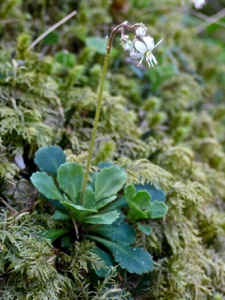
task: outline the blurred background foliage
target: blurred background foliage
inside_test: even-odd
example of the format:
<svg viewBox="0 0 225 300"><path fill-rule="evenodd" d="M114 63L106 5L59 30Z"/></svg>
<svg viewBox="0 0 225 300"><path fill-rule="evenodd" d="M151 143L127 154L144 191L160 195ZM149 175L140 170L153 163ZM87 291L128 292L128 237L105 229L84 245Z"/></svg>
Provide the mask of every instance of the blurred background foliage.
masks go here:
<svg viewBox="0 0 225 300"><path fill-rule="evenodd" d="M96 105L97 89L105 51L106 37L116 25L126 20L131 24L142 22L147 26L149 33L157 43L163 36L163 43L153 51L159 63L154 69L144 65L138 68L135 61L122 51L118 35L115 39L105 88L99 128L95 148L95 163L105 160L111 160L122 166L130 175L130 181L134 182L141 178L161 185L167 193L168 214L164 220L151 222L155 232L148 237L139 236L139 243L151 252L156 262L154 271L140 278L125 275L119 287L120 298L109 299L129 299L123 288L130 292L133 299L224 299L225 295L225 231L225 101L225 0L208 0L201 10L196 10L189 0L158 1L154 0L84 0L80 1L72 0L59 1L47 0L6 0L0 2L0 187L1 207L4 212L1 218L2 229L6 225L8 238L1 236L0 251L3 256L7 253L7 259L0 263L0 283L3 287L2 299L50 299L44 281L38 280L43 295L36 291L28 298L30 266L21 265L19 247L14 258L12 254L12 246L18 238L23 251L29 236L27 257L32 257L31 261L36 259L31 251L32 239L26 231L16 232L24 224L29 228L51 228L52 224L47 221L50 208L36 195L28 179L35 169L33 161L35 151L42 146L56 144L65 149L71 160L79 156L85 159L89 145ZM49 289L54 291L54 299L73 299L75 294L80 299L105 299L105 289L117 286L112 278L94 292L92 286L96 284L79 272L83 262L75 263L72 258L65 254L58 259L66 265L75 283L65 274L52 268L43 278L55 278ZM29 50L34 40L73 10L78 14L52 32ZM19 220L13 221L8 215L23 211L36 212L36 221L25 215L22 224ZM19 273L16 268L23 270L25 283L17 291ZM40 249L45 249L45 259L53 252L40 240ZM75 246L74 251L88 251L91 245Z"/></svg>

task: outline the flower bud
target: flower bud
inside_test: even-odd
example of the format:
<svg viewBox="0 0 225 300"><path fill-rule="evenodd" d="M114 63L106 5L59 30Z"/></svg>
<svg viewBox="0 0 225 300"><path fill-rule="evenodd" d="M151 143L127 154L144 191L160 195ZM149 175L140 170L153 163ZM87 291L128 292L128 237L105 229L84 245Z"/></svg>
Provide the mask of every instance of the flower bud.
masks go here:
<svg viewBox="0 0 225 300"><path fill-rule="evenodd" d="M143 24L142 26L140 26L135 30L136 36L140 37L144 37L146 35L147 29Z"/></svg>
<svg viewBox="0 0 225 300"><path fill-rule="evenodd" d="M123 46L124 51L131 51L133 48L134 47L132 42L129 40L126 41L122 43L122 48Z"/></svg>

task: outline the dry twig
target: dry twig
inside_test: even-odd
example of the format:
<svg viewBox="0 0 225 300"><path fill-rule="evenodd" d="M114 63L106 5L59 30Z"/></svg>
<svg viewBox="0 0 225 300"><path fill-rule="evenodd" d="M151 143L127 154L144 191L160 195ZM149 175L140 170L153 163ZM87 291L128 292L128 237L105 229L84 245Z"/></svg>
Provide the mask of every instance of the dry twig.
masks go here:
<svg viewBox="0 0 225 300"><path fill-rule="evenodd" d="M31 44L28 48L27 50L30 50L46 36L51 32L53 31L64 23L75 15L76 15L77 11L74 11L72 12L61 20L52 26L46 31L42 34L34 41Z"/></svg>

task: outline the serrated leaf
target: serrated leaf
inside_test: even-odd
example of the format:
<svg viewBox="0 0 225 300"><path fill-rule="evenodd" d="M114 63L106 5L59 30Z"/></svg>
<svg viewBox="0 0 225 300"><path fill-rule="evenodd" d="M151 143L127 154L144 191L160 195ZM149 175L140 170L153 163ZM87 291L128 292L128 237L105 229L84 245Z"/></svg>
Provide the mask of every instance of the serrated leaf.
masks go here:
<svg viewBox="0 0 225 300"><path fill-rule="evenodd" d="M59 186L70 198L74 203L78 203L79 200L78 197L81 191L82 187L83 179L84 175L84 171L82 166L74 162L69 162L61 165L58 170L57 175L57 180L59 184Z"/></svg>
<svg viewBox="0 0 225 300"><path fill-rule="evenodd" d="M133 196L132 202L136 204L141 210L145 210L149 208L151 204L151 197L148 192L144 190L139 190L141 191L138 191L134 197Z"/></svg>
<svg viewBox="0 0 225 300"><path fill-rule="evenodd" d="M53 174L53 175L57 175L57 171L60 165L66 162L66 156L62 149L58 146L51 146L47 147L43 147L38 150L35 154L35 158L34 161L41 171Z"/></svg>
<svg viewBox="0 0 225 300"><path fill-rule="evenodd" d="M136 233L134 229L130 224L126 223L117 223L118 220L119 222L119 217L114 224L108 225L103 225L96 227L90 231L98 234L110 240L114 241L128 245L130 245L134 243L136 239ZM121 216L120 218L122 222L123 220L123 216L119 215Z"/></svg>
<svg viewBox="0 0 225 300"><path fill-rule="evenodd" d="M154 202L154 201L165 202L165 195L164 191L159 187L161 186L156 186L149 183L147 183L143 185L139 184L140 185L135 185L136 191L143 190L147 191L151 196L151 201Z"/></svg>
<svg viewBox="0 0 225 300"><path fill-rule="evenodd" d="M111 224L117 219L118 219L120 214L116 211L114 211L110 212L101 214L96 214L85 218L84 223L95 224Z"/></svg>
<svg viewBox="0 0 225 300"><path fill-rule="evenodd" d="M102 169L111 167L112 166L116 166L111 162L105 161L107 162L101 162L98 164L98 168Z"/></svg>
<svg viewBox="0 0 225 300"><path fill-rule="evenodd" d="M130 185L126 187L125 194L128 204L130 209L127 215L127 218L130 220L134 221L140 219L145 219L149 217L147 215L143 209L150 208L150 203L151 197L146 190L136 192L136 190L134 186Z"/></svg>
<svg viewBox="0 0 225 300"><path fill-rule="evenodd" d="M151 203L150 210L146 211L147 214L149 218L153 219L162 217L163 216L167 213L168 209L167 205L163 202L155 201Z"/></svg>
<svg viewBox="0 0 225 300"><path fill-rule="evenodd" d="M143 233L146 235L150 235L152 231L152 228L150 226L141 224L139 223L138 225L138 229Z"/></svg>
<svg viewBox="0 0 225 300"><path fill-rule="evenodd" d="M151 202L151 196L150 196L148 191L146 190L138 190L136 194L134 194L134 187L130 186L128 186L125 191L125 195L130 209L127 215L127 218L132 221L143 219L152 218L152 219L162 217L167 211L167 207L165 203L164 202L156 201Z"/></svg>
<svg viewBox="0 0 225 300"><path fill-rule="evenodd" d="M142 211L135 203L131 202L129 204L130 210L128 212L127 216L128 220L133 221L141 219L145 219L148 218L148 214L147 216L146 212Z"/></svg>
<svg viewBox="0 0 225 300"><path fill-rule="evenodd" d="M115 261L124 269L131 273L140 274L146 273L152 270L153 268L153 261L151 255L147 252L141 248L137 247L131 247L131 246L120 243L120 244L106 240L105 239L94 236L90 236L88 237L104 245L113 255Z"/></svg>
<svg viewBox="0 0 225 300"><path fill-rule="evenodd" d="M39 192L43 194L46 198L54 200L64 201L65 200L64 198L57 188L52 178L45 173L43 172L37 172L33 174L32 175L30 179L33 184L36 188L37 188Z"/></svg>
<svg viewBox="0 0 225 300"><path fill-rule="evenodd" d="M122 188L126 181L127 176L126 176L125 172L116 167L113 166L109 168L105 168L97 175L95 183L95 193L96 201L98 201L105 198L108 198L114 195Z"/></svg>
<svg viewBox="0 0 225 300"><path fill-rule="evenodd" d="M51 242L53 242L58 238L63 235L69 232L70 232L70 230L65 228L60 228L62 229L51 229L46 231L41 234L41 235L43 238L51 240Z"/></svg>
<svg viewBox="0 0 225 300"><path fill-rule="evenodd" d="M97 269L96 268L92 268L97 275L98 276L104 278L106 277L112 266L116 265L115 264L113 260L111 255L108 253L99 248L100 247L95 246L92 251L94 253L98 256L104 265Z"/></svg>
<svg viewBox="0 0 225 300"><path fill-rule="evenodd" d="M70 215L78 222L84 222L85 217L86 217L92 213L95 212L97 212L97 210L92 209L88 209L82 206L71 203L65 201L61 201L61 203L67 210Z"/></svg>

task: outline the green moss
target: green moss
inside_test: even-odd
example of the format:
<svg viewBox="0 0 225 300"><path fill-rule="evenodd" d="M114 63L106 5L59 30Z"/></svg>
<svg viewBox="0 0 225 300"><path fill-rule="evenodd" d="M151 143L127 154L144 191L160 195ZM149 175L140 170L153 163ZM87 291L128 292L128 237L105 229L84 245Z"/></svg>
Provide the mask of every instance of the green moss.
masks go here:
<svg viewBox="0 0 225 300"><path fill-rule="evenodd" d="M225 148L224 127L225 123L224 88L223 40L216 29L197 36L195 29L200 21L189 14L189 9L184 13L173 15L180 8L180 1L151 1L151 10L148 1L126 1L122 4L117 1L66 1L59 3L7 0L0 4L0 202L2 211L0 219L0 299L15 299L128 299L193 300L219 300L225 297L224 281L225 277L224 251L225 225ZM141 277L122 273L117 276L114 268L104 280L96 279L89 267L97 268L103 265L91 251L93 244L84 239L82 243L76 242L68 252L56 243L52 245L38 235L41 230L60 228L60 223L52 222L53 207L48 204L42 196L37 194L29 181L29 176L36 170L33 161L35 151L42 146L56 144L61 146L67 155L67 161L76 161L85 167L96 107L97 93L103 55L94 49L85 46L87 37L105 37L113 26L126 20L130 23L144 22L148 28L148 33L157 41L164 37L164 42L153 51L159 62L157 69L137 68L128 55L123 53L117 39L114 46L117 50L110 62L111 66L106 82L92 164L94 171L99 162L108 160L114 162L125 170L128 175L128 184L133 183L160 185L166 194L168 213L161 221L145 220L142 225L150 225L153 230L149 237L138 231L137 245L145 248L153 255L156 262L152 272ZM31 52L27 50L33 40L74 9L78 11L77 15L55 31L57 38L51 46L42 40ZM74 65L64 65L58 61L56 54L65 50L75 56ZM21 170L14 162L18 155L24 161L26 169ZM203 12L207 14L207 5Z"/></svg>

